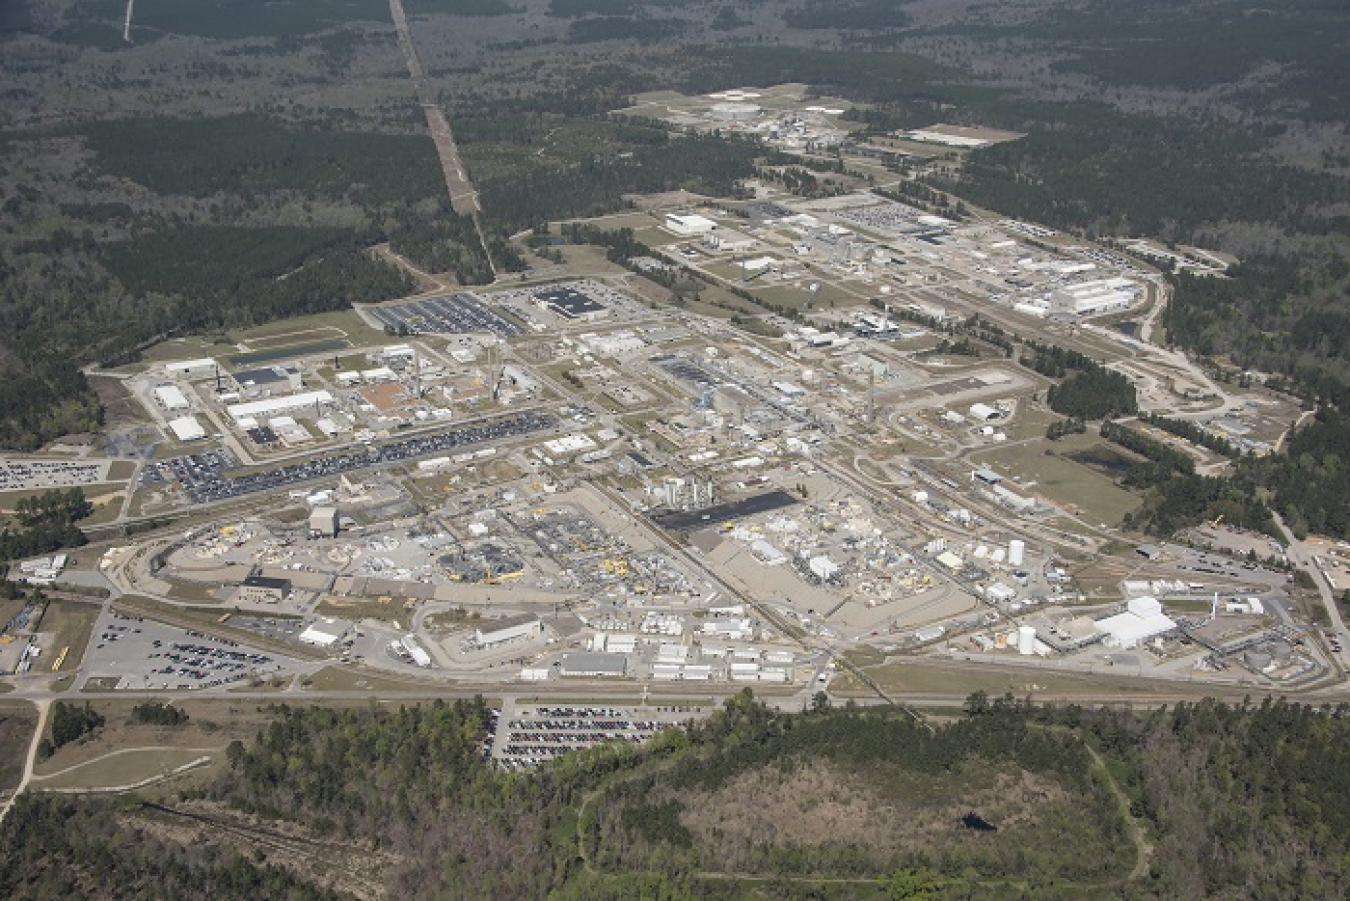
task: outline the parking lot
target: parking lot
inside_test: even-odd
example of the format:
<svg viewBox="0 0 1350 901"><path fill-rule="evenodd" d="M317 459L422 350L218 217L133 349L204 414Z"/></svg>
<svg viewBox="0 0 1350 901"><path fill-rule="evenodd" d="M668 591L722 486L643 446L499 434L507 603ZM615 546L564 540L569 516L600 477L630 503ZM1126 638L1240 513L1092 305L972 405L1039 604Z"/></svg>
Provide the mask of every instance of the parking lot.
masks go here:
<svg viewBox="0 0 1350 901"><path fill-rule="evenodd" d="M473 296L462 291L410 301L368 308L366 312L383 326L406 329L412 333L459 334L490 332L504 338L514 337L524 333L524 328L486 306Z"/></svg>
<svg viewBox="0 0 1350 901"><path fill-rule="evenodd" d="M219 451L174 458L159 465L159 478L175 478L195 504L217 501L259 492L276 490L298 483L429 455L483 442L503 440L552 428L559 423L556 417L548 413L527 412L498 417L436 434L368 448L351 453L288 465L272 470L231 477L224 473L239 464L228 453Z"/></svg>
<svg viewBox="0 0 1350 901"><path fill-rule="evenodd" d="M494 731L489 736L488 755L498 766L509 769L529 768L571 751L587 748L605 741L644 742L665 728L705 716L706 707L681 705L635 708L621 708L598 706L549 706L530 704L522 707L509 702L497 717Z"/></svg>
<svg viewBox="0 0 1350 901"><path fill-rule="evenodd" d="M107 480L110 460L84 461L37 460L25 460L9 458L0 458L0 490L29 490L92 484Z"/></svg>
<svg viewBox="0 0 1350 901"><path fill-rule="evenodd" d="M83 667L92 679L108 680L117 679L116 688L127 690L162 689L200 689L221 686L281 670L296 662L277 658L227 639L211 637L195 631L115 613L103 613L95 624Z"/></svg>

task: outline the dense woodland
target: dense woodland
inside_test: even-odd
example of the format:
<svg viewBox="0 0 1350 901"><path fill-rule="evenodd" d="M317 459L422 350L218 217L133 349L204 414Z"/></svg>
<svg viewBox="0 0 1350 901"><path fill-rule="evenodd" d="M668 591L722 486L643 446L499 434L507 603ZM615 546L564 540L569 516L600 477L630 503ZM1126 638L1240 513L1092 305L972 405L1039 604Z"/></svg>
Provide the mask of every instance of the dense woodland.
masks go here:
<svg viewBox="0 0 1350 901"><path fill-rule="evenodd" d="M67 489L54 489L35 495L23 497L17 502L13 522L0 525L0 563L82 545L88 540L75 523L91 514L94 510L79 487Z"/></svg>
<svg viewBox="0 0 1350 901"><path fill-rule="evenodd" d="M775 714L744 691L709 720L665 732L644 748L622 745L570 755L533 773L508 775L488 768L481 753L490 711L481 701L434 702L417 708L346 710L280 708L255 742L230 747L229 768L208 787L165 802L173 815L231 816L232 827L195 842L166 842L162 807L95 798L26 795L0 831L0 891L8 897L51 898L111 890L114 897L335 897L352 888L308 860L302 843L280 852L248 835L304 834L380 862L388 891L397 897L720 898L887 898L920 885L949 898L1343 897L1350 888L1350 731L1350 712L1269 701L1235 706L1208 701L1148 712L1037 705L977 693L953 723L932 726L898 710L833 708L822 699L803 715Z"/></svg>
<svg viewBox="0 0 1350 901"><path fill-rule="evenodd" d="M1047 391L1047 403L1054 411L1073 418L1093 420L1132 414L1138 409L1135 388L1128 378L1120 373L1095 364L1090 368L1072 375L1059 384L1051 386Z"/></svg>

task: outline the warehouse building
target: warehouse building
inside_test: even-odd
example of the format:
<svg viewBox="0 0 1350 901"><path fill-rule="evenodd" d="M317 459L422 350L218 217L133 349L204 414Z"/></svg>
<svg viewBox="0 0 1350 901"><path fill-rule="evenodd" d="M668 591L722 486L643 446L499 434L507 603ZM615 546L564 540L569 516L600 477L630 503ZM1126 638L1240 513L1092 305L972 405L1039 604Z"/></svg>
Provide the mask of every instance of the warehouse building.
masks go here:
<svg viewBox="0 0 1350 901"><path fill-rule="evenodd" d="M189 408L188 400L181 390L175 386L168 385L155 388L154 393L157 400L164 410L171 412L185 411Z"/></svg>
<svg viewBox="0 0 1350 901"><path fill-rule="evenodd" d="M204 439L207 434L195 417L190 414L170 421L168 425L177 440L181 442L189 442Z"/></svg>
<svg viewBox="0 0 1350 901"><path fill-rule="evenodd" d="M477 627L475 631L475 641L480 647L489 648L515 639L537 637L542 631L542 623L537 615L529 614L500 619Z"/></svg>
<svg viewBox="0 0 1350 901"><path fill-rule="evenodd" d="M581 292L569 287L556 287L550 289L536 292L535 296L541 306L569 320L589 321L604 317L609 314L608 308Z"/></svg>
<svg viewBox="0 0 1350 901"><path fill-rule="evenodd" d="M564 654L560 664L560 675L567 677L584 677L621 678L627 674L627 657L621 654L603 653L583 653Z"/></svg>
<svg viewBox="0 0 1350 901"><path fill-rule="evenodd" d="M218 365L213 358L201 358L190 360L169 362L165 364L165 373L174 377L187 377L205 375L214 373Z"/></svg>
<svg viewBox="0 0 1350 901"><path fill-rule="evenodd" d="M665 217L665 227L676 234L682 236L695 236L708 234L717 228L717 224L712 220L700 215L692 214L685 215L669 213Z"/></svg>
<svg viewBox="0 0 1350 901"><path fill-rule="evenodd" d="M351 628L351 624L341 620L324 618L315 621L299 634L298 639L302 643L323 648L329 648L335 645L344 638Z"/></svg>
<svg viewBox="0 0 1350 901"><path fill-rule="evenodd" d="M333 403L333 395L325 389L286 396L273 397L255 401L228 405L226 410L236 423L249 418L257 418L275 414Z"/></svg>

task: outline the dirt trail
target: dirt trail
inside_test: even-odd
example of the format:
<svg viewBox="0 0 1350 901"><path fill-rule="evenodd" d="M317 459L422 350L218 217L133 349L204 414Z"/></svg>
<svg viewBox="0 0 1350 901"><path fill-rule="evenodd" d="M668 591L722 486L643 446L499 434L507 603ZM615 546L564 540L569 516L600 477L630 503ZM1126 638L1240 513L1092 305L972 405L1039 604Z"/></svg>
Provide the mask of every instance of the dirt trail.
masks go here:
<svg viewBox="0 0 1350 901"><path fill-rule="evenodd" d="M497 273L480 220L481 206L477 192L469 178L459 153L449 121L436 101L435 94L427 79L410 32L407 18L401 0L389 0L391 14L398 36L400 46L439 157L452 208L455 212L472 218L484 253L495 277Z"/></svg>

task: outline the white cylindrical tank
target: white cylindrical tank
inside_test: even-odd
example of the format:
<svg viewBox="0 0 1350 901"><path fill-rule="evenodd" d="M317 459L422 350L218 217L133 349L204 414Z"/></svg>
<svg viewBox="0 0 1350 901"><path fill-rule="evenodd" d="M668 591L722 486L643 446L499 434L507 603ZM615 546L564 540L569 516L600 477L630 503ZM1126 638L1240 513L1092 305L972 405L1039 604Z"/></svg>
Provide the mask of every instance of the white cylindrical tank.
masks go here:
<svg viewBox="0 0 1350 901"><path fill-rule="evenodd" d="M1035 627L1024 625L1018 627L1017 648L1019 655L1028 656L1035 654L1036 636L1036 632Z"/></svg>
<svg viewBox="0 0 1350 901"><path fill-rule="evenodd" d="M1023 566L1025 547L1025 542L1020 539L1013 539L1009 542L1008 553L1008 561L1011 566Z"/></svg>

